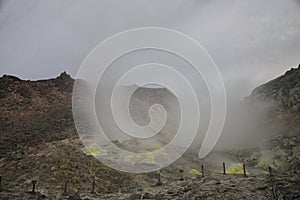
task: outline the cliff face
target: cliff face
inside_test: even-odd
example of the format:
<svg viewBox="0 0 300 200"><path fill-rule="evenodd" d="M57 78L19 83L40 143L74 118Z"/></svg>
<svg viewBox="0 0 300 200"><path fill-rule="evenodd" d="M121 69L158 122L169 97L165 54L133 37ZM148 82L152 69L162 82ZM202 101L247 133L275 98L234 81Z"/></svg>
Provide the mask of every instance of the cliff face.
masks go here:
<svg viewBox="0 0 300 200"><path fill-rule="evenodd" d="M73 79L64 72L61 75L54 79L35 81L29 81L21 80L17 77L5 75L0 78L0 118L1 122L0 127L0 157L3 157L7 152L28 146L43 142L63 139L75 134L77 134L73 123L71 101L73 83Z"/></svg>
<svg viewBox="0 0 300 200"><path fill-rule="evenodd" d="M252 93L250 97L255 100L266 101L272 101L276 103L276 104L286 110L289 110L295 112L299 112L300 110L300 66L299 64L298 68L293 68L285 73L285 74L271 81L256 88Z"/></svg>
<svg viewBox="0 0 300 200"><path fill-rule="evenodd" d="M297 68L292 68L283 75L271 81L256 88L249 97L244 100L251 108L255 108L255 105L260 104L266 104L271 105L268 111L268 120L262 123L266 130L271 127L275 127L277 128L272 130L272 134L268 141L270 150L271 150L273 157L273 164L284 171L287 170L291 170L298 171L300 166L300 150L299 146L300 136L300 64Z"/></svg>
<svg viewBox="0 0 300 200"><path fill-rule="evenodd" d="M300 71L300 64L297 68L293 68L288 71L283 75L256 88L249 97L246 97L245 102L248 104L253 105L259 103L263 103L267 104L272 105L272 109L270 111L270 121L273 123L277 123L281 124L286 127L285 129L285 134L296 135L300 135Z"/></svg>

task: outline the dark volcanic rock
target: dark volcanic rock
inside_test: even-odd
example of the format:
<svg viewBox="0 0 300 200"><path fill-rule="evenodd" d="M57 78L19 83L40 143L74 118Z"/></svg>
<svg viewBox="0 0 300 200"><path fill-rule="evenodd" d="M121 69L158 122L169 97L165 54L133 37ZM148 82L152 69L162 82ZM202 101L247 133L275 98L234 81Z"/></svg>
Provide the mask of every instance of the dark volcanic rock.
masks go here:
<svg viewBox="0 0 300 200"><path fill-rule="evenodd" d="M284 108L288 109L292 109L295 111L299 111L300 106L300 69L299 67L297 68L292 68L283 75L258 87L252 92L251 96L247 98L247 100L254 101L263 101L268 102L272 101L276 103L278 105Z"/></svg>
<svg viewBox="0 0 300 200"><path fill-rule="evenodd" d="M274 161L278 162L278 167L283 171L289 170L299 173L300 161L300 150L299 146L300 138L300 64L297 68L292 68L283 75L256 88L249 97L245 98L245 102L253 108L257 104L272 104L268 114L268 120L262 123L266 130L270 129L271 126L278 128L272 132L272 137L268 139L270 149L274 155Z"/></svg>
<svg viewBox="0 0 300 200"><path fill-rule="evenodd" d="M16 77L5 75L0 78L0 118L1 122L0 127L0 157L4 157L7 152L42 142L49 141L58 140L66 138L76 134L75 126L73 122L71 102L72 90L74 80L69 75L64 72L58 77L54 79L35 81L30 81L22 80Z"/></svg>
<svg viewBox="0 0 300 200"><path fill-rule="evenodd" d="M254 90L250 96L245 98L245 102L253 106L258 103L263 104L270 104L272 108L269 117L269 121L282 127L281 134L298 135L300 134L300 67L296 68L292 68L283 75L258 87ZM267 125L271 126L270 124Z"/></svg>

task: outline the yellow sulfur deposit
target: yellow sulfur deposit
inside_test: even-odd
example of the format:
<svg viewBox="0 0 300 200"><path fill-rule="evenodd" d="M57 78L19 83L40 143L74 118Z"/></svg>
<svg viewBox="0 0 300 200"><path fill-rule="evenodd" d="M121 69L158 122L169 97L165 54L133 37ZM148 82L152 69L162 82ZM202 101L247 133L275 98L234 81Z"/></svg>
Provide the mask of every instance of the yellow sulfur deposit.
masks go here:
<svg viewBox="0 0 300 200"><path fill-rule="evenodd" d="M196 169L192 169L191 172L191 174L198 175L200 175L200 172Z"/></svg>
<svg viewBox="0 0 300 200"><path fill-rule="evenodd" d="M258 165L257 163L257 167L266 169L273 163L271 161L267 160L259 160Z"/></svg>
<svg viewBox="0 0 300 200"><path fill-rule="evenodd" d="M166 155L166 153L163 148L162 148L158 145L156 145L152 147L151 152L155 152L156 155Z"/></svg>
<svg viewBox="0 0 300 200"><path fill-rule="evenodd" d="M135 164L135 157L132 155L130 155L124 158L124 162L133 164L134 162Z"/></svg>
<svg viewBox="0 0 300 200"><path fill-rule="evenodd" d="M74 188L73 187L73 192L78 193L78 189Z"/></svg>
<svg viewBox="0 0 300 200"><path fill-rule="evenodd" d="M156 146L153 146L152 150L155 151L157 151L161 149L162 148L158 145L154 145Z"/></svg>
<svg viewBox="0 0 300 200"><path fill-rule="evenodd" d="M133 164L136 163L150 163L154 164L155 162L155 157L153 153L149 152L148 153L144 153L141 157L141 155L137 157L133 156L134 155L129 155L124 158L123 160L124 162Z"/></svg>
<svg viewBox="0 0 300 200"><path fill-rule="evenodd" d="M229 174L244 174L243 165L239 163L235 163L237 164L231 164L229 168L227 169L226 173ZM246 171L247 176L249 174L247 170Z"/></svg>
<svg viewBox="0 0 300 200"><path fill-rule="evenodd" d="M94 143L92 144L87 147L85 148L87 149L83 149L84 153L86 154L95 156L104 155L106 154L106 152L101 150L101 148L96 144Z"/></svg>
<svg viewBox="0 0 300 200"><path fill-rule="evenodd" d="M153 163L151 164L155 163L155 157L153 153L147 152L149 153L145 153L145 157L143 158L143 162L146 163Z"/></svg>

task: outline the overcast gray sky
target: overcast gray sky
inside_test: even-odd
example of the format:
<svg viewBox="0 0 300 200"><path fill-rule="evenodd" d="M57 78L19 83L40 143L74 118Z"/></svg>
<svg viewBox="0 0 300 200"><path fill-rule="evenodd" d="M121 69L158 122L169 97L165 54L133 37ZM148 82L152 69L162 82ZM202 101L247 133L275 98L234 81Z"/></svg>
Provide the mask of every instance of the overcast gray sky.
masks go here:
<svg viewBox="0 0 300 200"><path fill-rule="evenodd" d="M170 28L186 33L202 44L210 54L218 66L223 76L229 97L240 99L250 93L252 89L262 83L282 74L291 67L296 67L300 62L300 0L247 0L243 1L237 0L222 1L218 0L174 0L170 1L160 0L49 0L42 1L34 0L21 1L15 0L0 0L0 74L13 74L25 79L37 79L55 77L63 71L67 71L74 77L78 68L85 57L93 47L108 37L121 31L137 27L154 26Z"/></svg>

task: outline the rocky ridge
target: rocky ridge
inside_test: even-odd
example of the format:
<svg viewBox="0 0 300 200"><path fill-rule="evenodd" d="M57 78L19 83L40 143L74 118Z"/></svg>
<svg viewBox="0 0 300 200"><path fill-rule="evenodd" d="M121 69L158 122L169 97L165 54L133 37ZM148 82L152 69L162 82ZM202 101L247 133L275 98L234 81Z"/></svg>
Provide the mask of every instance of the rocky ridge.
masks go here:
<svg viewBox="0 0 300 200"><path fill-rule="evenodd" d="M0 158L5 156L8 152L40 143L45 142L58 140L66 138L76 134L76 130L73 121L71 99L72 89L74 80L69 75L64 72L61 75L54 79L34 81L30 81L22 80L16 77L5 75L0 78L0 118L1 122L0 127Z"/></svg>
<svg viewBox="0 0 300 200"><path fill-rule="evenodd" d="M250 98L254 101L272 101L277 103L277 105L287 109L291 109L296 112L299 111L300 99L300 66L299 64L298 68L292 68L283 75L258 87L254 89L250 96Z"/></svg>

